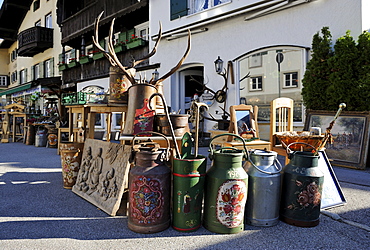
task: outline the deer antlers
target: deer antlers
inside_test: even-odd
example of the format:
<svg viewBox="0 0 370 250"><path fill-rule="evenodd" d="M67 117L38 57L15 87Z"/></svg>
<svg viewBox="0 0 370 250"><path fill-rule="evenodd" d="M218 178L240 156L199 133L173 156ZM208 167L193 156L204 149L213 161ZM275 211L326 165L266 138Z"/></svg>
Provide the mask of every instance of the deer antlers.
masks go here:
<svg viewBox="0 0 370 250"><path fill-rule="evenodd" d="M127 78L132 84L136 84L135 77L135 71L134 67L153 56L156 53L159 42L162 36L162 26L160 22L160 28L158 34L158 38L151 52L142 58L137 60L133 60L131 67L126 67L122 65L117 56L114 50L113 39L113 32L115 17L112 21L109 32L108 45L108 51L104 51L106 50L99 44L98 32L98 28L100 20L104 12L103 10L95 20L95 35L92 37L94 45L102 52L109 61L111 65L119 67ZM155 85L165 80L179 69L184 61L188 55L190 51L191 46L191 37L190 30L188 30L188 39L187 48L183 56L180 60L175 67L174 67L166 74L157 80L153 79L150 80L149 83Z"/></svg>

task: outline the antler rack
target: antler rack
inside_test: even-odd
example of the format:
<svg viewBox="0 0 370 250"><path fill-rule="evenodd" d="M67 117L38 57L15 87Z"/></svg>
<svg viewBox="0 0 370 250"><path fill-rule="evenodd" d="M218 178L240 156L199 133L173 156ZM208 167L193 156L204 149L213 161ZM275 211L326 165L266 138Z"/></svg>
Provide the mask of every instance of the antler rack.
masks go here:
<svg viewBox="0 0 370 250"><path fill-rule="evenodd" d="M132 84L137 84L135 77L136 72L135 67L142 62L149 59L151 57L156 53L159 42L162 36L162 26L159 22L160 29L159 27L158 38L151 52L143 57L137 60L133 60L132 64L128 67L124 66L120 61L117 56L114 50L113 39L114 26L115 18L112 20L109 32L108 45L108 52L99 44L98 28L100 20L104 12L103 10L95 20L95 33L93 37L92 37L94 45L102 52L109 61L111 65L115 67L119 67L127 78ZM187 48L183 56L180 60L175 67L174 67L167 73L163 76L156 80L156 79L152 78L149 82L149 84L157 85L158 83L162 82L178 70L181 66L183 62L184 62L190 51L191 45L191 34L189 29L188 32L188 39Z"/></svg>

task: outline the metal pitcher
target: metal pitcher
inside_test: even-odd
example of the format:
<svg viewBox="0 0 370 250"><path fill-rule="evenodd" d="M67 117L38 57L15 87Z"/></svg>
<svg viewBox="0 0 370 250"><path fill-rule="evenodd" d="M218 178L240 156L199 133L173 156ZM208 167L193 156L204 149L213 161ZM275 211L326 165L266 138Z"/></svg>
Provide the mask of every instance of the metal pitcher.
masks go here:
<svg viewBox="0 0 370 250"><path fill-rule="evenodd" d="M319 220L322 194L322 190L324 179L324 175L318 166L318 161L319 157L316 153L295 151L290 153L288 148L294 144L304 144L310 146L315 150L317 150L309 144L297 142L289 144L287 148L289 158L291 159L288 165L283 168L283 177L281 201L280 212L280 219L289 224L302 227L312 227L319 224Z"/></svg>
<svg viewBox="0 0 370 250"><path fill-rule="evenodd" d="M135 158L135 166L129 171L129 202L128 225L129 229L135 232L142 233L154 233L162 231L166 229L170 226L171 219L170 215L171 179L171 172L169 167L164 163L168 160L169 142L167 138L161 134L155 133L165 137L167 144L167 149L160 148L158 144L154 143L145 143L138 146ZM134 144L136 135L134 136L133 141ZM147 134L149 132L143 132Z"/></svg>
<svg viewBox="0 0 370 250"><path fill-rule="evenodd" d="M254 150L249 153L248 161L245 161L244 168L248 175L248 194L245 211L245 223L255 226L267 227L276 225L279 221L279 208L281 184L281 175L282 167L277 158L277 153L272 151Z"/></svg>
<svg viewBox="0 0 370 250"><path fill-rule="evenodd" d="M247 156L247 149L243 138L237 135L229 133L226 133L215 136L210 142L210 153L209 157L213 160L213 166L206 172L205 187L204 216L204 227L210 231L217 233L237 233L244 230L244 211L248 188L248 175L242 167L242 159ZM240 150L235 148L226 147L216 150L212 149L212 141L221 136L234 136L240 138L244 145L244 150Z"/></svg>

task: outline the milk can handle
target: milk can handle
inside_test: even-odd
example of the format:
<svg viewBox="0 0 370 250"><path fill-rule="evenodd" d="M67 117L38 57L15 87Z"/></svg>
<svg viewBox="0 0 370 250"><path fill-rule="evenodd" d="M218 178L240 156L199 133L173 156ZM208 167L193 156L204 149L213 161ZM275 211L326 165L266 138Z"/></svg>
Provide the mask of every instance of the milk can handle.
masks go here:
<svg viewBox="0 0 370 250"><path fill-rule="evenodd" d="M212 141L217 138L223 136L233 136L239 138L243 143L244 151L246 156L244 156L248 159L249 159L249 155L247 147L243 138L240 136L236 134L230 133L223 133L225 134L221 134L217 135L211 139L209 146L210 154L211 155L213 156L214 150L213 151L211 144L212 146Z"/></svg>
<svg viewBox="0 0 370 250"><path fill-rule="evenodd" d="M313 146L307 143L299 142L294 142L288 145L286 150L288 155L292 154L293 150L292 151L289 147L294 144L301 144L312 147L314 150L313 154L314 152L315 154L317 153L317 149Z"/></svg>
<svg viewBox="0 0 370 250"><path fill-rule="evenodd" d="M265 171L261 169L257 166L254 163L251 158L248 159L249 161L252 165L253 166L259 171L266 174L270 174L270 175L278 173L282 171L282 166L278 159L277 160L277 156L274 160L274 162L276 162L278 166L277 168L276 164L274 164L275 168L279 171L275 172L271 172Z"/></svg>
<svg viewBox="0 0 370 250"><path fill-rule="evenodd" d="M135 141L135 137L140 134L149 134L147 133L159 135L163 137L164 138L165 138L167 145L166 155L163 157L166 157L167 161L169 159L170 147L170 143L167 137L164 137L166 136L162 134L157 132L151 131L142 131L144 132L139 132L135 135L134 136L132 142L132 146L133 146Z"/></svg>

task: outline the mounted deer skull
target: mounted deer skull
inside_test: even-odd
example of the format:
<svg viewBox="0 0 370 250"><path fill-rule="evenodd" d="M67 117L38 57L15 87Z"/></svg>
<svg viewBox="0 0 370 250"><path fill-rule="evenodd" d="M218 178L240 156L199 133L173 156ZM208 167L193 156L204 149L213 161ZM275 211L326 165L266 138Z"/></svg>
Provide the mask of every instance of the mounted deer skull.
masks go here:
<svg viewBox="0 0 370 250"><path fill-rule="evenodd" d="M99 16L95 19L95 36L92 37L94 45L104 54L109 61L111 65L115 67L119 67L127 78L131 83L132 85L137 84L135 77L136 72L135 67L142 62L149 59L151 57L156 53L159 42L162 36L162 27L160 23L160 28L158 34L158 38L151 52L142 58L137 60L134 60L131 65L127 67L122 65L117 56L114 50L113 39L113 32L115 17L112 21L109 32L108 47L108 51L101 47L99 43L98 32L98 28L100 20L104 12L101 12ZM177 64L176 66L171 69L168 73L156 80L152 78L149 82L149 84L157 85L162 82L178 70L190 52L191 36L190 30L188 30L188 41L187 48L183 56Z"/></svg>

